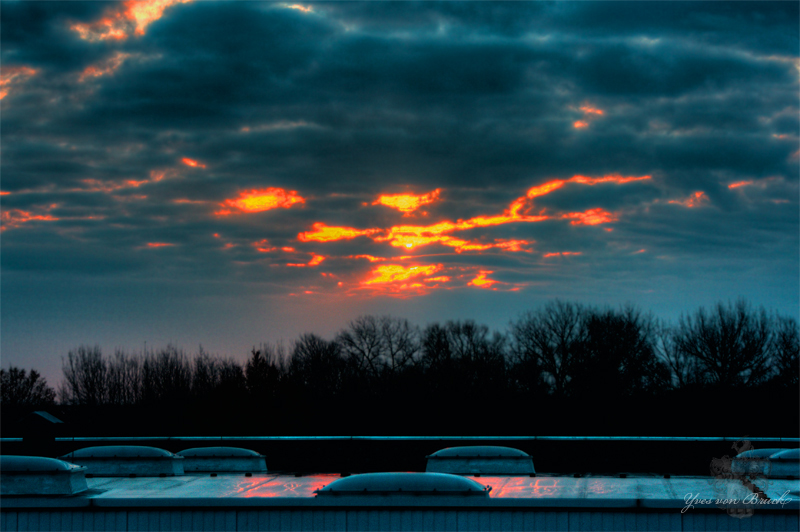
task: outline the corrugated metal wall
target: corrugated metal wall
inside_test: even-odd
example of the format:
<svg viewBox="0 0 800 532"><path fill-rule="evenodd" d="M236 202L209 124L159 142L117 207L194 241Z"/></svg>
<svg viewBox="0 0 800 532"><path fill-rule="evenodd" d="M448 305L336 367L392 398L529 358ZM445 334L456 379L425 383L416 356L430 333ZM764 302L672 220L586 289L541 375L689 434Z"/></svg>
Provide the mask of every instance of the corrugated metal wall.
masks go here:
<svg viewBox="0 0 800 532"><path fill-rule="evenodd" d="M676 531L749 530L800 531L800 517L788 512L758 511L751 517L738 519L721 512L689 512L682 514L677 510L650 512L612 511L551 511L530 509L344 509L299 509L220 509L200 510L176 509L108 511L99 509L62 511L44 510L5 510L0 513L0 529L4 531L36 531L53 530L76 531L155 531L176 530L199 531L294 530L358 531L363 530L427 530L436 531L483 530L487 531L556 530L570 531L581 530L672 530Z"/></svg>

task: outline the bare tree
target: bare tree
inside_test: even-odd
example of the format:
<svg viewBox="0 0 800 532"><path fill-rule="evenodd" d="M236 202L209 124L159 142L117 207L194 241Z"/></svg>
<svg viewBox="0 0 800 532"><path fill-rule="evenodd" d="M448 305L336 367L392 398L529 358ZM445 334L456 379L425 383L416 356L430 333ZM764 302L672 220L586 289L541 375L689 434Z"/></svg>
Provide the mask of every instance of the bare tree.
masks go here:
<svg viewBox="0 0 800 532"><path fill-rule="evenodd" d="M62 368L64 375L64 380L59 391L61 401L67 404L90 405L95 406L105 404L108 398L107 389L107 365L98 346L91 347L82 345L75 349L68 352L67 360L63 361Z"/></svg>
<svg viewBox="0 0 800 532"><path fill-rule="evenodd" d="M777 317L775 321L773 342L771 347L774 370L773 381L786 386L798 386L800 367L800 333L797 321L789 317Z"/></svg>
<svg viewBox="0 0 800 532"><path fill-rule="evenodd" d="M573 378L571 385L574 392L582 395L629 396L655 392L669 387L670 374L668 367L656 357L653 347L654 332L656 325L654 318L649 314L645 315L633 306L626 306L618 310L588 310L585 315L585 342L578 358L579 363L574 365L572 372Z"/></svg>
<svg viewBox="0 0 800 532"><path fill-rule="evenodd" d="M566 395L578 357L585 343L586 331L584 325L586 310L578 304L555 300L546 304L543 309L523 314L520 319L511 323L511 348L517 363L527 364L536 368L553 393L558 396Z"/></svg>
<svg viewBox="0 0 800 532"><path fill-rule="evenodd" d="M308 393L315 396L334 396L341 391L343 384L345 362L341 355L340 348L336 342L329 342L314 334L304 334L294 343L289 370L289 375L293 384L301 387Z"/></svg>
<svg viewBox="0 0 800 532"><path fill-rule="evenodd" d="M663 322L659 322L654 330L654 347L656 355L669 369L671 376L671 387L677 389L684 389L702 383L702 376L700 372L698 361L679 348L675 340L675 329Z"/></svg>
<svg viewBox="0 0 800 532"><path fill-rule="evenodd" d="M0 369L0 403L7 407L34 407L45 406L54 404L56 393L40 375L37 371L32 369L26 375L26 370L11 366L8 370Z"/></svg>
<svg viewBox="0 0 800 532"><path fill-rule="evenodd" d="M107 370L106 376L107 380L107 395L109 404L120 405L129 405L136 404L141 399L142 385L141 360L139 356L127 354L123 351L118 349L112 358L106 362Z"/></svg>
<svg viewBox="0 0 800 532"><path fill-rule="evenodd" d="M340 332L336 340L346 357L351 361L358 372L366 375L370 378L378 378L382 376L395 374L411 366L415 363L420 352L419 330L406 320L383 316L378 318L373 316L362 316L350 323L348 328Z"/></svg>
<svg viewBox="0 0 800 532"><path fill-rule="evenodd" d="M708 384L724 387L746 386L755 385L765 380L770 371L770 347L772 343L770 322L764 309L751 310L746 301L740 299L736 303L726 305L720 302L710 312L701 307L694 315L681 316L675 334L676 345L685 355L695 359Z"/></svg>
<svg viewBox="0 0 800 532"><path fill-rule="evenodd" d="M262 344L259 349L253 348L245 368L246 387L250 396L262 400L275 395L280 382L285 372L285 357L282 346L275 346L268 344Z"/></svg>
<svg viewBox="0 0 800 532"><path fill-rule="evenodd" d="M152 352L145 354L142 366L142 400L149 403L167 400L182 400L188 397L191 389L192 377L192 368L184 352L171 345L156 352Z"/></svg>

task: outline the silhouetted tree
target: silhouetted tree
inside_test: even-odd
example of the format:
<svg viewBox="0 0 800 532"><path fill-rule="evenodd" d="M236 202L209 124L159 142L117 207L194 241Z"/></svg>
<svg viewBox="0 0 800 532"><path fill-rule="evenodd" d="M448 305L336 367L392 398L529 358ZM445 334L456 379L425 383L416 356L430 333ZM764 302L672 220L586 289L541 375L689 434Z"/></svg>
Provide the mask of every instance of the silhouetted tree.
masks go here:
<svg viewBox="0 0 800 532"><path fill-rule="evenodd" d="M584 348L586 337L585 319L586 312L582 305L556 300L547 303L542 309L525 313L515 322L511 324L511 346L517 364L521 364L537 378L541 378L549 387L552 393L558 396L567 395L578 357Z"/></svg>
<svg viewBox="0 0 800 532"><path fill-rule="evenodd" d="M113 358L106 361L106 370L108 404L117 405L132 405L138 403L141 399L142 387L141 358L135 355L129 355L120 350L116 350Z"/></svg>
<svg viewBox="0 0 800 532"><path fill-rule="evenodd" d="M764 309L752 310L744 300L739 300L735 303L726 305L720 302L711 311L707 311L702 307L692 315L681 316L675 332L675 340L677 347L686 355L696 360L707 384L724 388L755 385L764 381L770 373L770 348L772 344L770 322Z"/></svg>
<svg viewBox="0 0 800 532"><path fill-rule="evenodd" d="M35 370L31 369L27 374L25 369L10 366L8 370L0 369L0 403L5 407L38 407L54 405L56 394L55 390L48 386L46 380Z"/></svg>
<svg viewBox="0 0 800 532"><path fill-rule="evenodd" d="M289 376L294 386L300 387L308 394L315 397L334 397L341 392L344 380L345 362L341 355L339 345L335 342L329 342L314 334L304 334L294 343L289 369Z"/></svg>
<svg viewBox="0 0 800 532"><path fill-rule="evenodd" d="M374 382L382 377L395 375L412 366L416 361L420 351L419 330L406 320L389 317L361 316L350 323L348 327L340 332L336 340L346 358L358 374L363 375Z"/></svg>
<svg viewBox="0 0 800 532"><path fill-rule="evenodd" d="M610 309L586 311L584 319L585 335L582 348L572 371L572 392L595 397L610 397L639 396L665 389L669 385L670 377L669 368L655 356L653 345L654 320L650 315L643 315L634 307L628 306L616 311Z"/></svg>
<svg viewBox="0 0 800 532"><path fill-rule="evenodd" d="M771 348L774 371L773 380L777 385L798 387L800 369L800 331L798 331L798 324L795 319L787 317L777 317L775 321L773 341Z"/></svg>
<svg viewBox="0 0 800 532"><path fill-rule="evenodd" d="M63 361L62 370L64 374L64 380L59 391L61 401L66 404L87 405L95 406L105 404L108 398L107 389L107 365L98 346L91 347L82 345L75 349L69 351L66 361Z"/></svg>
<svg viewBox="0 0 800 532"><path fill-rule="evenodd" d="M147 403L151 403L163 401L183 401L189 397L192 381L192 367L184 352L171 345L156 352L152 352L145 354L142 366L142 400Z"/></svg>
<svg viewBox="0 0 800 532"><path fill-rule="evenodd" d="M653 344L656 355L670 371L670 386L674 389L685 389L699 385L703 382L703 377L697 360L678 347L675 338L675 332L673 328L664 322L659 322L655 328Z"/></svg>
<svg viewBox="0 0 800 532"><path fill-rule="evenodd" d="M263 344L259 349L253 348L245 368L246 387L251 397L263 402L276 394L283 372L283 358L281 350L268 344Z"/></svg>

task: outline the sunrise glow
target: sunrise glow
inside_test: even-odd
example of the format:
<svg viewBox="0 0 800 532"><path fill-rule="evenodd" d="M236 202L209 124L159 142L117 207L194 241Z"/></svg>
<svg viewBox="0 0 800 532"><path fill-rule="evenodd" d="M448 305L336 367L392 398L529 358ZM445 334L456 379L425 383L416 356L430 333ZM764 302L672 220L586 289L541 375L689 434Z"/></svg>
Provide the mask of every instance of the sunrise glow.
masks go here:
<svg viewBox="0 0 800 532"><path fill-rule="evenodd" d="M172 5L191 2L193 0L128 0L119 5L108 9L100 19L90 23L77 23L70 26L82 39L90 41L119 40L124 40L133 35L143 36L147 27L153 22L161 18L165 10Z"/></svg>
<svg viewBox="0 0 800 532"><path fill-rule="evenodd" d="M121 52L117 52L109 58L97 64L87 66L83 71L79 79L79 82L83 82L90 78L96 78L108 75L112 75L116 70L120 68L125 61L132 55L130 54Z"/></svg>
<svg viewBox="0 0 800 532"><path fill-rule="evenodd" d="M470 286L474 286L480 288L489 289L494 285L498 283L498 281L488 278L488 276L494 273L494 271L488 270L480 270L477 276L468 283Z"/></svg>
<svg viewBox="0 0 800 532"><path fill-rule="evenodd" d="M298 195L296 191L290 191L280 188L268 188L264 189L257 189L241 192L237 198L225 200L221 205L223 209L214 213L219 216L225 216L237 213L249 213L260 212L280 208L289 208L296 204L301 204L305 203L305 199Z"/></svg>
<svg viewBox="0 0 800 532"><path fill-rule="evenodd" d="M362 281L361 285L370 285L394 283L415 279L419 277L432 275L442 269L442 265L417 265L413 266L391 265L379 265L372 270L368 279Z"/></svg>
<svg viewBox="0 0 800 532"><path fill-rule="evenodd" d="M206 168L206 165L192 159L185 157L181 159L181 162L186 165L191 167L202 168Z"/></svg>
<svg viewBox="0 0 800 532"><path fill-rule="evenodd" d="M734 189L746 186L753 185L753 181L752 180L749 180L745 181L741 181L729 184L728 187L730 189Z"/></svg>
<svg viewBox="0 0 800 532"><path fill-rule="evenodd" d="M671 200L667 203L681 205L688 208L693 208L700 207L704 205L709 202L708 196L702 191L695 191L692 195L685 199L681 200Z"/></svg>
<svg viewBox="0 0 800 532"><path fill-rule="evenodd" d="M408 215L423 206L434 202L438 200L440 195L441 189L436 189L428 193L420 195L408 194L380 195L378 199L373 202L372 205L384 205L398 210Z"/></svg>
<svg viewBox="0 0 800 532"><path fill-rule="evenodd" d="M557 257L562 256L577 256L582 255L582 252L551 252L543 255L543 258Z"/></svg>
<svg viewBox="0 0 800 532"><path fill-rule="evenodd" d="M12 87L25 83L28 79L37 74L38 70L25 66L13 66L9 67L4 67L0 69L0 100L1 100L10 93Z"/></svg>

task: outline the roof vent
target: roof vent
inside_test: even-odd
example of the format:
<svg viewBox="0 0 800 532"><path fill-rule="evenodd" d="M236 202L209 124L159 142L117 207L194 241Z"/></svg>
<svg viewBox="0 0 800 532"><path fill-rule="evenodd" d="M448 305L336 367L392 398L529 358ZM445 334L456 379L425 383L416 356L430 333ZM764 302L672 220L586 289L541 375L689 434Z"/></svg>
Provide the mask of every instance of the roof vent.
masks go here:
<svg viewBox="0 0 800 532"><path fill-rule="evenodd" d="M800 478L800 449L789 449L778 452L770 457L771 469L768 476L771 478L781 478L796 479Z"/></svg>
<svg viewBox="0 0 800 532"><path fill-rule="evenodd" d="M77 450L60 457L73 463L86 466L86 475L115 477L128 476L172 476L184 474L183 463L183 458L160 448L144 446L98 446Z"/></svg>
<svg viewBox="0 0 800 532"><path fill-rule="evenodd" d="M743 452L734 457L731 466L731 472L740 475L746 474L753 475L769 475L771 468L770 456L782 451L784 449L776 448L766 448L764 449L757 449Z"/></svg>
<svg viewBox="0 0 800 532"><path fill-rule="evenodd" d="M187 449L176 454L184 458L183 465L185 472L267 472L265 457L252 450L232 447L207 447Z"/></svg>
<svg viewBox="0 0 800 532"><path fill-rule="evenodd" d="M84 474L86 468L53 458L8 455L0 457L0 494L4 496L9 495L70 495L84 491L88 489Z"/></svg>
<svg viewBox="0 0 800 532"><path fill-rule="evenodd" d="M519 475L534 475L535 471L531 457L527 453L513 448L497 446L462 446L443 449L427 456L428 461L426 471L431 472L448 473L466 475L502 475L506 476Z"/></svg>
<svg viewBox="0 0 800 532"><path fill-rule="evenodd" d="M334 496L338 495L359 496L396 496L415 495L438 496L466 496L487 497L491 487L487 487L473 480L453 475L437 473L366 473L339 479L325 487L315 492L318 496Z"/></svg>

